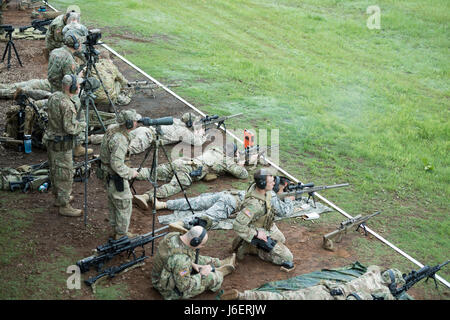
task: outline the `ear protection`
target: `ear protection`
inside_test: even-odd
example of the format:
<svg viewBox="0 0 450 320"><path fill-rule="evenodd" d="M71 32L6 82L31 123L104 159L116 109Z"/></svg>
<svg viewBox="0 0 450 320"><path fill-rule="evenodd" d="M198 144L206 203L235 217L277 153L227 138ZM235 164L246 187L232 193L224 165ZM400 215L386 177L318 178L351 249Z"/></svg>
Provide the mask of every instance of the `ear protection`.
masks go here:
<svg viewBox="0 0 450 320"><path fill-rule="evenodd" d="M132 120L128 119L126 120L125 121L125 125L127 129L132 129L134 125L134 122Z"/></svg>
<svg viewBox="0 0 450 320"><path fill-rule="evenodd" d="M71 74L72 82L69 89L70 93L74 94L75 92L76 94L77 88L77 79L75 75Z"/></svg>
<svg viewBox="0 0 450 320"><path fill-rule="evenodd" d="M73 47L76 51L80 46L80 45L77 39L73 34L69 33L69 35L73 40L74 42Z"/></svg>
<svg viewBox="0 0 450 320"><path fill-rule="evenodd" d="M259 176L259 177L255 179L256 186L260 189L265 189L267 184L266 177L268 176Z"/></svg>
<svg viewBox="0 0 450 320"><path fill-rule="evenodd" d="M275 183L273 189L273 190L276 194L279 190L280 184L280 178L279 176L275 176L274 179Z"/></svg>
<svg viewBox="0 0 450 320"><path fill-rule="evenodd" d="M196 247L200 245L202 242L206 234L206 230L204 227L203 230L200 236L198 237L193 237L195 238L191 239L190 244L192 247Z"/></svg>

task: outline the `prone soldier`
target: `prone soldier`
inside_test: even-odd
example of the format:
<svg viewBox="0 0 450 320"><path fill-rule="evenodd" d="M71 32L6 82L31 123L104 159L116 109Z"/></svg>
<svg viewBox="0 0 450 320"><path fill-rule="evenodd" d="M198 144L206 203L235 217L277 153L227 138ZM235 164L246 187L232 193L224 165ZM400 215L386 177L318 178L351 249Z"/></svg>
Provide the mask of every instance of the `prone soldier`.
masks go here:
<svg viewBox="0 0 450 320"><path fill-rule="evenodd" d="M200 248L204 247L208 239L207 230L200 226L195 226L185 233L172 232L166 235L159 245L153 263L151 278L153 286L166 300L187 299L194 297L208 290L215 292L221 288L224 276L228 275L235 270L235 253L230 257L223 260L206 256L202 256L198 254Z"/></svg>
<svg viewBox="0 0 450 320"><path fill-rule="evenodd" d="M190 159L182 158L175 160L171 167L170 163L160 164L156 169L158 179L169 182L157 188L156 195L159 198L165 198L173 195L181 191L181 186L187 188L194 182L202 180L211 180L216 179L218 175L225 174L229 174L240 179L247 179L248 173L244 167L244 163L239 164L235 162L235 156L237 149L236 145L232 144L227 144L222 148L214 147L208 150L198 157ZM134 196L133 201L141 207L145 207L147 203L153 195L153 189L151 189L144 194ZM180 185L172 170L172 166L180 182ZM146 171L145 175L150 178L150 171Z"/></svg>

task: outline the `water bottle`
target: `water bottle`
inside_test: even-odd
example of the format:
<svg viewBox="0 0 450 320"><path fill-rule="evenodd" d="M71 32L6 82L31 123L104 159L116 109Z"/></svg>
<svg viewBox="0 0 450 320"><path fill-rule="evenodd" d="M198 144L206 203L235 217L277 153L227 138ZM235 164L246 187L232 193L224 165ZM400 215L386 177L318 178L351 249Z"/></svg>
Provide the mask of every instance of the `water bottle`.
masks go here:
<svg viewBox="0 0 450 320"><path fill-rule="evenodd" d="M42 193L43 192L47 192L48 190L49 183L47 182L43 183L40 187L39 185L38 191Z"/></svg>
<svg viewBox="0 0 450 320"><path fill-rule="evenodd" d="M24 146L24 152L27 153L27 154L32 152L32 144L31 135L24 135L24 142L23 140Z"/></svg>

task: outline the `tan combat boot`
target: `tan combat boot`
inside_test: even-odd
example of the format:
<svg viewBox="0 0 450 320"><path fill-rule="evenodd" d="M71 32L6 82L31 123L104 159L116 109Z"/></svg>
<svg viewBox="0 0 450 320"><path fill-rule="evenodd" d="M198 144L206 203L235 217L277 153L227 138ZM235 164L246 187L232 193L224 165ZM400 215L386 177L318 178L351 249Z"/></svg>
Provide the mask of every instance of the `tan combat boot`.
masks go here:
<svg viewBox="0 0 450 320"><path fill-rule="evenodd" d="M85 154L85 147L81 145L77 145L73 151L73 153L75 157L84 156ZM88 155L91 155L93 153L93 149L89 148L87 150Z"/></svg>
<svg viewBox="0 0 450 320"><path fill-rule="evenodd" d="M69 199L69 202L72 202L74 200L74 196L71 195ZM56 199L53 205L55 207L60 207L60 206L56 201ZM57 196L55 195L54 195L55 197Z"/></svg>
<svg viewBox="0 0 450 320"><path fill-rule="evenodd" d="M136 204L140 209L144 210L148 210L148 204L149 198L148 194L143 194L141 195L134 195L133 198L133 204Z"/></svg>
<svg viewBox="0 0 450 320"><path fill-rule="evenodd" d="M232 290L226 290L220 297L221 300L238 300L239 298L239 291L235 289L230 289Z"/></svg>
<svg viewBox="0 0 450 320"><path fill-rule="evenodd" d="M223 265L215 270L222 273L224 277L230 274L234 271L235 271L235 267L232 265Z"/></svg>
<svg viewBox="0 0 450 320"><path fill-rule="evenodd" d="M229 265L235 266L236 260L236 253L233 253L230 257L226 258L223 260L219 260L219 264L220 266Z"/></svg>
<svg viewBox="0 0 450 320"><path fill-rule="evenodd" d="M82 215L82 210L78 209L74 209L70 204L65 205L67 206L60 206L59 209L59 214L63 216L74 217L78 217Z"/></svg>

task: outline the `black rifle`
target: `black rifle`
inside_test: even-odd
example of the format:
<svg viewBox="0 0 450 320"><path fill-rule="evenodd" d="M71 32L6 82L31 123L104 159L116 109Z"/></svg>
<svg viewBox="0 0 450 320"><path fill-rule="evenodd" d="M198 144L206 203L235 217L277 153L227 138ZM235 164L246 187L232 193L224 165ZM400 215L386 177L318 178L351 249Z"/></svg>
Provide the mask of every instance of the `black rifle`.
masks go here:
<svg viewBox="0 0 450 320"><path fill-rule="evenodd" d="M43 34L45 34L47 32L47 28L43 27L52 23L53 19L48 19L44 20L34 19L33 21L32 19L31 25L27 26L21 27L19 29L20 32L24 32L26 29L33 28L36 30L42 31L40 32Z"/></svg>
<svg viewBox="0 0 450 320"><path fill-rule="evenodd" d="M10 182L10 191L14 191L13 192L18 189L22 190L23 193L27 193L30 189L31 184L35 179L33 176L30 175L22 177L22 181L16 182ZM49 182L50 180L46 181Z"/></svg>
<svg viewBox="0 0 450 320"><path fill-rule="evenodd" d="M277 241L268 236L266 241L260 239L255 237L251 240L251 244L258 248L264 250L262 251L268 252L272 251L277 242Z"/></svg>
<svg viewBox="0 0 450 320"><path fill-rule="evenodd" d="M84 182L85 177L84 172L85 162L83 161L84 162L79 162L74 164L73 167L75 171L74 178L74 182ZM89 164L99 161L100 161L100 157L96 157L92 159L87 161L88 166L86 167L88 168L87 177L90 177L91 167Z"/></svg>
<svg viewBox="0 0 450 320"><path fill-rule="evenodd" d="M318 186L314 187L314 183L302 184L303 183L294 184L290 183L285 188L285 192L281 193L282 194L277 195L281 200L288 196L295 196L296 198L300 195L304 193L308 193L308 197L307 201L308 203L311 197L313 201L313 207L316 207L315 198L315 192L328 189L345 187L350 185L347 183L334 185Z"/></svg>
<svg viewBox="0 0 450 320"><path fill-rule="evenodd" d="M84 281L88 286L91 286L99 279L106 276L111 279L112 278L119 273L130 267L139 263L149 257L147 256L142 256L140 257L132 260L132 261L116 266L111 267L104 270L96 276Z"/></svg>
<svg viewBox="0 0 450 320"><path fill-rule="evenodd" d="M154 241L154 240L167 234L167 232L152 236L153 231L148 233L143 235L140 235L130 239L128 236L124 236L117 240L109 239L106 244L98 246L96 250L96 254L78 261L76 264L80 269L81 273L88 271L92 267L96 267L98 272L101 272L103 265L114 257L126 251L128 258L132 255L135 262L137 259L134 250L139 247L143 247L147 244ZM154 231L155 233L167 229L168 225ZM141 258L145 256L145 249L142 254Z"/></svg>
<svg viewBox="0 0 450 320"><path fill-rule="evenodd" d="M217 115L210 116L208 115L200 119L205 130L205 131L215 126L217 122L217 126L216 128L219 129L222 124L226 133L226 130L225 121L231 118L237 117L242 115L244 113L238 113L240 114L235 114L233 115L220 117Z"/></svg>
<svg viewBox="0 0 450 320"><path fill-rule="evenodd" d="M435 275L439 270L450 262L450 259L445 262L437 265L433 267L428 266L424 266L424 267L417 271L413 270L407 275L403 273L403 278L406 284L399 288L396 288L396 283L391 283L389 288L393 296L397 298L404 292L408 290L416 283L420 281L426 277L426 283L430 277L434 280L436 288L437 290L437 284L436 280Z"/></svg>

